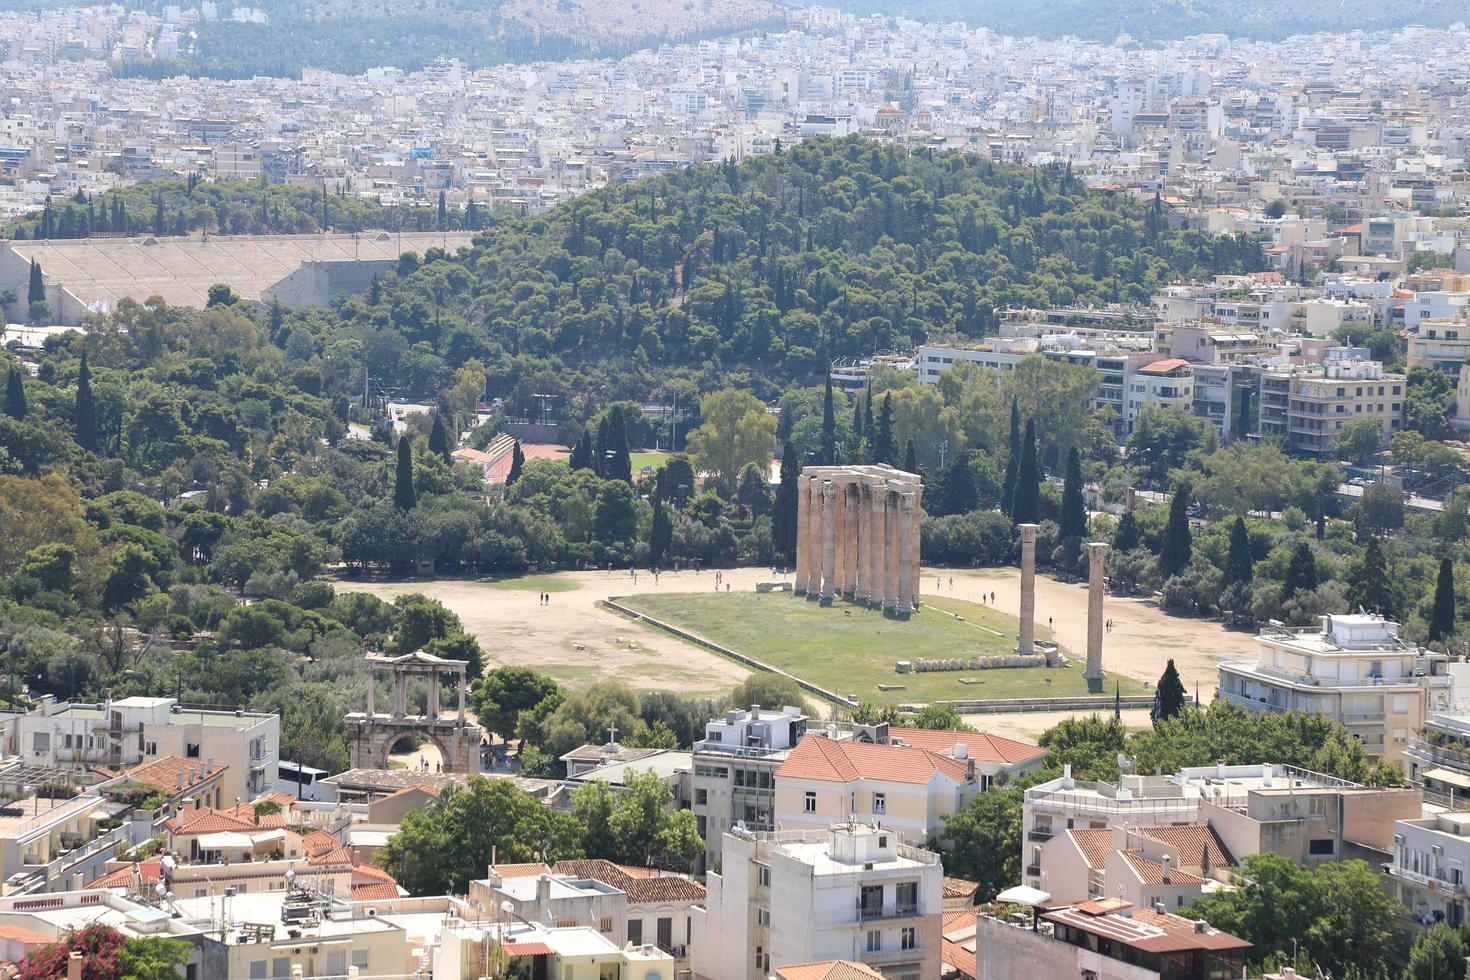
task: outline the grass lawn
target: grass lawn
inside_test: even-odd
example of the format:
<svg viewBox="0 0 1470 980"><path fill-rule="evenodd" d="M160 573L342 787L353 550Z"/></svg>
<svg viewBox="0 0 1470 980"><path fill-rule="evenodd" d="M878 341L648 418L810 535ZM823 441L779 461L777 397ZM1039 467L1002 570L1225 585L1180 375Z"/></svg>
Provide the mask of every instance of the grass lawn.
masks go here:
<svg viewBox="0 0 1470 980"><path fill-rule="evenodd" d="M1019 668L898 675L893 669L896 660L963 658L1007 653L1013 650L1017 619L980 605L946 597L926 598L926 606L907 620L889 617L866 606L838 601L827 607L786 594L722 593L632 595L620 600L624 605L756 658L830 690L880 704L925 703L940 700L1067 696L1087 693L1080 658L1061 669ZM1123 694L1140 692L1141 684L1121 677ZM903 685L903 690L879 691L879 685ZM1047 638L1048 630L1038 627L1038 638Z"/></svg>
<svg viewBox="0 0 1470 980"><path fill-rule="evenodd" d="M647 466L656 470L662 467L668 459L669 453L654 451L639 451L629 453L632 472L636 477L643 467Z"/></svg>
<svg viewBox="0 0 1470 980"><path fill-rule="evenodd" d="M565 576L555 575L529 575L523 577L493 580L485 583L489 588L514 591L532 591L553 593L573 591L581 588L580 583Z"/></svg>

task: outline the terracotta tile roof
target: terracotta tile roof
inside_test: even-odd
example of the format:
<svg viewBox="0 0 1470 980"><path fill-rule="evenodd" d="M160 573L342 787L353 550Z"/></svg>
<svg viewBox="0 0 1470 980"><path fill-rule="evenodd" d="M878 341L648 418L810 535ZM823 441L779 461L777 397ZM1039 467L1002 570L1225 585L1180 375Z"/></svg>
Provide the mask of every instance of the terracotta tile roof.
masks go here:
<svg viewBox="0 0 1470 980"><path fill-rule="evenodd" d="M1138 850L1128 850L1121 853L1130 866L1145 884L1156 886L1164 884L1162 864L1146 858ZM1175 867L1170 870L1171 883L1175 885L1204 885L1206 879Z"/></svg>
<svg viewBox="0 0 1470 980"><path fill-rule="evenodd" d="M633 904L654 904L687 901L703 901L706 895L704 887L689 879L678 875L660 875L649 877L642 873L646 869L631 869L603 859L559 861L553 868L553 872L579 878L597 880L624 891Z"/></svg>
<svg viewBox="0 0 1470 980"><path fill-rule="evenodd" d="M820 962L783 966L776 969L775 974L778 980L882 980L882 974L863 964L845 960L829 960Z"/></svg>
<svg viewBox="0 0 1470 980"><path fill-rule="evenodd" d="M354 883L351 890L351 896L354 901L382 901L400 898L397 884L387 883L373 883L360 886Z"/></svg>
<svg viewBox="0 0 1470 980"><path fill-rule="evenodd" d="M927 784L937 770L959 783L967 782L967 763L948 758L930 750L916 747L873 744L844 740L840 741L813 734L801 739L777 771L778 778L801 779L846 783L861 778L903 783Z"/></svg>
<svg viewBox="0 0 1470 980"><path fill-rule="evenodd" d="M238 832L262 829L251 820L242 819L226 810L217 810L210 808L185 809L166 821L165 828L171 833L177 835L192 835L221 832Z"/></svg>
<svg viewBox="0 0 1470 980"><path fill-rule="evenodd" d="M973 897L979 889L978 883L954 877L946 876L942 880L942 898L954 898Z"/></svg>
<svg viewBox="0 0 1470 980"><path fill-rule="evenodd" d="M889 736L908 745L929 750L947 756L953 756L956 744L965 744L969 757L979 762L1014 764L1021 763L1046 755L1046 750L1038 745L981 732L964 732L924 729L892 728Z"/></svg>
<svg viewBox="0 0 1470 980"><path fill-rule="evenodd" d="M334 850L341 846L341 842L325 831L317 829L302 837L302 845L304 853L311 857Z"/></svg>
<svg viewBox="0 0 1470 980"><path fill-rule="evenodd" d="M111 872L106 873L86 884L85 888L126 888L131 886L133 867L130 865ZM139 872L142 884L151 886L161 879L161 860L156 858L136 862Z"/></svg>
<svg viewBox="0 0 1470 980"><path fill-rule="evenodd" d="M530 863L523 863L501 864L493 866L495 871L503 878L512 878L536 876L549 873L552 869L543 862L532 862Z"/></svg>
<svg viewBox="0 0 1470 980"><path fill-rule="evenodd" d="M54 940L44 935L16 926L0 925L0 937L7 940L20 942L27 946L36 945L50 945Z"/></svg>
<svg viewBox="0 0 1470 980"><path fill-rule="evenodd" d="M1137 373L1146 374L1166 374L1181 367L1188 366L1189 362L1181 358L1167 358L1147 364L1137 369Z"/></svg>
<svg viewBox="0 0 1470 980"><path fill-rule="evenodd" d="M1136 832L1177 849L1179 866L1193 868L1221 868L1234 866L1238 863L1213 828L1206 824L1195 825L1139 827ZM1207 865L1203 857L1207 852L1208 856Z"/></svg>
<svg viewBox="0 0 1470 980"><path fill-rule="evenodd" d="M190 789L223 771L226 767L221 764L207 769L203 762L170 755L137 765L127 770L122 774L130 781L152 786L170 795L178 794L187 795ZM182 776L182 790L178 787Z"/></svg>
<svg viewBox="0 0 1470 980"><path fill-rule="evenodd" d="M1113 850L1112 830L1107 828L1089 829L1083 827L1066 831L1090 868L1096 869L1104 866L1107 854Z"/></svg>
<svg viewBox="0 0 1470 980"><path fill-rule="evenodd" d="M315 867L320 866L349 866L353 864L353 854L352 849L346 846L340 846L334 850L322 852L308 858L308 864Z"/></svg>
<svg viewBox="0 0 1470 980"><path fill-rule="evenodd" d="M940 954L942 962L955 970L961 978L974 978L976 965L976 913L972 910L960 910L946 913L943 918Z"/></svg>

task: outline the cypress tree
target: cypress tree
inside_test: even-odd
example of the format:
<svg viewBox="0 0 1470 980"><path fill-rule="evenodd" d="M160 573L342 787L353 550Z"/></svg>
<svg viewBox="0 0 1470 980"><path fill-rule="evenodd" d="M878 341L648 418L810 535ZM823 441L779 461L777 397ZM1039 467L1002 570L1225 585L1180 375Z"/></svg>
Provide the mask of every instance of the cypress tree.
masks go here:
<svg viewBox="0 0 1470 980"><path fill-rule="evenodd" d="M873 402L872 376L868 374L866 391L863 401L863 424L862 429L864 434L871 444L873 438L874 420L872 410Z"/></svg>
<svg viewBox="0 0 1470 980"><path fill-rule="evenodd" d="M979 507L978 490L975 484L971 463L974 450L966 450L955 455L944 476L942 487L944 509L947 514L966 514Z"/></svg>
<svg viewBox="0 0 1470 980"><path fill-rule="evenodd" d="M569 464L571 470L589 468L591 464L593 450L589 431L584 428L577 442L570 453Z"/></svg>
<svg viewBox="0 0 1470 980"><path fill-rule="evenodd" d="M27 414L28 408L23 383L22 369L12 364L8 372L4 408L6 415L17 420L23 420Z"/></svg>
<svg viewBox="0 0 1470 980"><path fill-rule="evenodd" d="M605 476L607 453L609 446L609 425L608 418L605 413L599 421L597 432L593 445L593 452L591 462L591 469L599 476Z"/></svg>
<svg viewBox="0 0 1470 980"><path fill-rule="evenodd" d="M631 460L623 413L615 410L609 413L608 424L608 454L603 477L617 479L632 483Z"/></svg>
<svg viewBox="0 0 1470 980"><path fill-rule="evenodd" d="M517 438L513 444L511 465L506 478L506 486L512 485L520 478L525 461L520 442Z"/></svg>
<svg viewBox="0 0 1470 980"><path fill-rule="evenodd" d="M877 434L873 447L873 454L874 462L892 465L896 454L895 447L893 443L891 393L885 393L881 406L877 426Z"/></svg>
<svg viewBox="0 0 1470 980"><path fill-rule="evenodd" d="M34 258L30 264L27 297L27 304L46 301L42 269Z"/></svg>
<svg viewBox="0 0 1470 980"><path fill-rule="evenodd" d="M1002 493L1000 505L1002 512L1009 516L1013 516L1018 466L1018 459L1016 454L1011 454L1008 458L1006 463Z"/></svg>
<svg viewBox="0 0 1470 980"><path fill-rule="evenodd" d="M773 547L782 560L788 563L794 561L797 532L797 482L800 470L797 454L789 439L783 446L778 485L775 493L772 520Z"/></svg>
<svg viewBox="0 0 1470 980"><path fill-rule="evenodd" d="M662 492L655 494L651 527L649 537L649 564L651 568L658 568L662 566L672 534L671 525L664 503Z"/></svg>
<svg viewBox="0 0 1470 980"><path fill-rule="evenodd" d="M1238 515L1232 527L1228 553L1222 585L1226 587L1233 585L1247 585L1253 580L1253 565L1248 532L1243 518Z"/></svg>
<svg viewBox="0 0 1470 980"><path fill-rule="evenodd" d="M1134 550L1140 546L1142 542L1141 532L1136 518L1133 512L1129 511L1123 514L1118 523L1112 542L1112 548L1115 552L1124 553Z"/></svg>
<svg viewBox="0 0 1470 980"><path fill-rule="evenodd" d="M440 457L447 463L452 462L450 441L441 416L436 412L434 416L428 447L431 453Z"/></svg>
<svg viewBox="0 0 1470 980"><path fill-rule="evenodd" d="M394 489L394 502L396 507L402 510L412 510L416 505L416 494L413 481L413 463L410 437L405 435L399 439L397 454Z"/></svg>
<svg viewBox="0 0 1470 980"><path fill-rule="evenodd" d="M1354 604L1391 618L1394 613L1393 591L1381 545L1377 537L1369 537L1362 562L1351 583L1350 598Z"/></svg>
<svg viewBox="0 0 1470 980"><path fill-rule="evenodd" d="M1187 693L1180 678L1173 659L1170 658L1156 686L1155 701L1151 714L1155 727L1161 722L1179 715L1186 703Z"/></svg>
<svg viewBox="0 0 1470 980"><path fill-rule="evenodd" d="M821 457L824 465L835 465L836 461L834 404L830 372L826 376L824 391L822 428L821 437Z"/></svg>
<svg viewBox="0 0 1470 980"><path fill-rule="evenodd" d="M1012 518L1014 524L1037 523L1039 519L1039 489L1040 469L1037 461L1034 419L1028 419L1021 442L1020 457L1017 467Z"/></svg>
<svg viewBox="0 0 1470 980"><path fill-rule="evenodd" d="M1192 535L1186 511L1188 507L1191 488L1188 483L1182 482L1176 486L1170 505L1170 510L1158 563L1160 575L1165 579L1178 573L1189 564L1192 555Z"/></svg>
<svg viewBox="0 0 1470 980"><path fill-rule="evenodd" d="M1019 420L1017 398L1013 395L1010 412L1010 425L1008 446L1010 454L1013 458L1018 458L1021 450L1021 430Z"/></svg>
<svg viewBox="0 0 1470 980"><path fill-rule="evenodd" d="M91 377L86 350L81 353L75 409L76 441L81 448L90 452L97 452L98 446L95 404L90 381Z"/></svg>
<svg viewBox="0 0 1470 980"><path fill-rule="evenodd" d="M918 469L915 446L911 437L906 444L905 458L903 467L906 472L913 473L918 473Z"/></svg>
<svg viewBox="0 0 1470 980"><path fill-rule="evenodd" d="M1315 557L1310 545L1303 540L1296 545L1289 562L1282 591L1282 602L1287 601L1300 593L1314 591L1318 584Z"/></svg>
<svg viewBox="0 0 1470 980"><path fill-rule="evenodd" d="M863 425L862 399L860 395L854 395L853 400L853 422L854 444L860 443L864 436L865 432Z"/></svg>
<svg viewBox="0 0 1470 980"><path fill-rule="evenodd" d="M1453 575L1453 561L1449 558L1443 558L1440 564L1429 625L1429 638L1431 642L1447 639L1455 633L1457 617Z"/></svg>
<svg viewBox="0 0 1470 980"><path fill-rule="evenodd" d="M1079 539L1086 534L1087 528L1086 512L1082 492L1082 477L1079 451L1074 446L1068 455L1061 502L1060 525L1060 534L1063 540Z"/></svg>

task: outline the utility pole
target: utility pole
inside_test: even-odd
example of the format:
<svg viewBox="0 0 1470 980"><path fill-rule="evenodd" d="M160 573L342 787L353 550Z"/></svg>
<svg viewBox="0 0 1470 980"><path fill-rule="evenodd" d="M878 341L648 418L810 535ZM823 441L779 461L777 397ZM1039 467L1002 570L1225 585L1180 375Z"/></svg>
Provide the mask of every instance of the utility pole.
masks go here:
<svg viewBox="0 0 1470 980"><path fill-rule="evenodd" d="M939 448L940 460L940 469L942 472L945 468L945 463L948 444L948 440L946 439L941 441Z"/></svg>

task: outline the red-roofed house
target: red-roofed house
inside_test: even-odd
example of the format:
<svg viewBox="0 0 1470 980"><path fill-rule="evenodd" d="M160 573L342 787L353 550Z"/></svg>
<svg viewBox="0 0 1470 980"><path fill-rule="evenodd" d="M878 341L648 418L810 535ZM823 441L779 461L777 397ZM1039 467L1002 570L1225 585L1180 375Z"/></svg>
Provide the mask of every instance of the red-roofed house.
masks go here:
<svg viewBox="0 0 1470 980"><path fill-rule="evenodd" d="M920 842L943 831L943 816L964 806L981 788L975 759L954 758L917 745L875 744L849 739L834 739L809 732L776 771L774 816L779 827L794 829L823 829L848 818L889 828L910 841Z"/></svg>
<svg viewBox="0 0 1470 980"><path fill-rule="evenodd" d="M1032 852L1040 863L1027 870L1028 876L1044 879L1044 888L1056 901L1071 902L1097 897L1119 898L1140 907L1153 907L1161 901L1167 910L1175 911L1227 878L1236 861L1211 827L1205 824L1151 827L1075 828L1060 833Z"/></svg>

